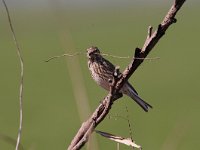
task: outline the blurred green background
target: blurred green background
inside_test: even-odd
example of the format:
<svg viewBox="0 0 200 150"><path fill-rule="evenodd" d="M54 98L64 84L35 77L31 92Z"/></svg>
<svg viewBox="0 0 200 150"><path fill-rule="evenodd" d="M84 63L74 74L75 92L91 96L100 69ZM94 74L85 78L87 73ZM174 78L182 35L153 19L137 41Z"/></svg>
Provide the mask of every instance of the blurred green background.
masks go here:
<svg viewBox="0 0 200 150"><path fill-rule="evenodd" d="M97 106L107 92L97 86L90 76L87 66L87 58L83 55L72 57L63 57L46 63L45 60L52 56L68 53L81 52L85 53L87 48L93 45L98 46L103 53L121 56L132 56L136 47L142 47L149 25L156 27L162 20L173 1L143 0L111 0L107 1L89 0L70 0L64 1L60 0L24 1L7 0L17 38L22 50L25 68L24 80L25 84L23 105L24 111L24 117L22 137L22 145L28 150L66 149L81 124ZM177 150L200 149L199 138L200 116L200 87L200 66L199 34L200 28L199 11L200 2L196 0L191 0L186 2L176 17L178 20L176 24L172 25L164 36L148 57L160 57L160 60L145 61L130 79L141 96L155 107L147 113L143 112L131 99L125 96L114 104L110 113L111 119L107 118L99 125L97 129L125 137L129 137L129 129L127 121L114 116L129 116L133 133L133 139L145 149L152 150ZM7 141L6 137L16 139L18 130L19 118L19 102L18 98L20 69L15 47L4 7L1 1L0 10L0 71L0 150L14 149L12 142ZM116 143L103 138L94 133L92 139L83 149L97 150L108 149L116 149ZM108 59L123 69L129 63L130 59L120 59L108 57ZM131 148L121 145L120 149L127 150ZM129 113L126 112L127 105Z"/></svg>

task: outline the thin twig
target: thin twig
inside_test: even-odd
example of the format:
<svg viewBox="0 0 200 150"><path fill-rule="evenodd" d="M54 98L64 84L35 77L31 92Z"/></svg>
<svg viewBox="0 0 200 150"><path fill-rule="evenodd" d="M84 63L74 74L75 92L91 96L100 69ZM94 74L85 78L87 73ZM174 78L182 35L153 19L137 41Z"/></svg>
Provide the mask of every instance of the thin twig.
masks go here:
<svg viewBox="0 0 200 150"><path fill-rule="evenodd" d="M129 135L132 142L134 142L133 139L132 135L133 136L131 125L129 118L129 112L127 106L126 107L127 117L126 115L128 124L129 130ZM134 147L133 148L134 150Z"/></svg>
<svg viewBox="0 0 200 150"><path fill-rule="evenodd" d="M108 114L108 118L110 119L115 118L113 119L117 120L117 118L122 119L127 121L127 118L116 114L117 115L112 115Z"/></svg>
<svg viewBox="0 0 200 150"><path fill-rule="evenodd" d="M73 54L63 54L58 56L54 56L46 60L45 62L48 62L54 59L66 56L72 57L78 55L83 54L81 52L77 52Z"/></svg>
<svg viewBox="0 0 200 150"><path fill-rule="evenodd" d="M128 56L120 56L112 55L104 53L101 54L101 55L110 57L122 59L127 59L131 57ZM135 57L132 59L136 59L149 60L153 60L160 59L160 57L146 58L139 58Z"/></svg>
<svg viewBox="0 0 200 150"><path fill-rule="evenodd" d="M18 150L19 148L21 137L22 128L23 118L23 106L22 108L23 100L23 90L24 86L23 82L24 74L24 66L23 59L21 53L21 49L17 41L17 40L14 29L12 24L11 19L8 8L6 4L5 0L2 0L3 3L5 7L9 23L13 38L15 44L17 48L16 50L17 52L20 63L20 71L21 69L20 79L19 96L19 101L20 113L20 117L19 126L17 140L15 150Z"/></svg>
<svg viewBox="0 0 200 150"><path fill-rule="evenodd" d="M127 59L131 57L127 56L120 56L112 55L104 53L100 54L103 56L107 56L115 58L123 59Z"/></svg>
<svg viewBox="0 0 200 150"><path fill-rule="evenodd" d="M117 150L120 150L120 143L117 143Z"/></svg>
<svg viewBox="0 0 200 150"><path fill-rule="evenodd" d="M47 62L48 62L54 59L66 56L71 57L73 57L84 53L79 52L75 52L77 53L71 54L66 53L61 55L51 57L48 59L44 61ZM110 57L122 59L127 59L131 57L128 56L120 56L112 55L104 53L101 54L101 55ZM135 58L137 57L133 58L134 59L138 59L149 60L153 60L160 59L160 57L146 58Z"/></svg>
<svg viewBox="0 0 200 150"><path fill-rule="evenodd" d="M161 58L159 57L147 58L146 58L132 57L134 58L132 59L139 60L156 60Z"/></svg>

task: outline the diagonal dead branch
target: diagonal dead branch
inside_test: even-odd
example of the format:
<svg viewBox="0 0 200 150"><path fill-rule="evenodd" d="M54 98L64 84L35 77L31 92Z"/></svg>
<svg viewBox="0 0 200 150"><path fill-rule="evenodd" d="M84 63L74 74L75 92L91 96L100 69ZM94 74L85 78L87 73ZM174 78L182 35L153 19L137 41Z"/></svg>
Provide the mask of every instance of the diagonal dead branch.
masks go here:
<svg viewBox="0 0 200 150"><path fill-rule="evenodd" d="M23 92L24 86L23 82L24 74L24 66L23 59L21 53L21 49L18 43L15 33L12 23L9 11L7 6L5 0L2 0L3 3L6 10L7 15L8 19L8 20L12 34L14 42L17 48L17 50L16 48L18 56L20 63L20 68L21 72L20 75L20 79L19 96L19 103L20 113L20 117L18 133L16 145L15 150L18 150L20 145L21 135L22 130L23 116L23 106L22 108L23 100Z"/></svg>
<svg viewBox="0 0 200 150"><path fill-rule="evenodd" d="M149 27L148 32L148 34L145 42L142 48L136 48L135 51L135 55L132 60L131 62L123 72L121 76L118 76L117 80L114 80L114 84L111 86L109 94L105 97L101 104L99 105L95 111L87 121L83 123L76 135L73 139L71 143L68 148L68 150L77 150L81 148L87 141L88 138L95 128L105 117L109 112L114 101L121 97L123 95L120 95L119 91L124 84L141 64L149 53L158 42L162 36L163 36L170 25L176 22L175 16L178 11L181 7L185 1L186 0L175 0L172 6L168 12L164 19L160 25L158 25L157 29L152 34L152 27ZM134 58L139 58L137 59Z"/></svg>

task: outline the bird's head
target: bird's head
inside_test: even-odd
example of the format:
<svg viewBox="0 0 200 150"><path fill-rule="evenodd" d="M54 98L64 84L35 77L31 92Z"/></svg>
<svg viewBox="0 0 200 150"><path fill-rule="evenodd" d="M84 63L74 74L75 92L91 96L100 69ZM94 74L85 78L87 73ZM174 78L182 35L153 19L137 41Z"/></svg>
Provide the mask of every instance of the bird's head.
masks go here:
<svg viewBox="0 0 200 150"><path fill-rule="evenodd" d="M100 50L96 47L93 46L87 49L87 57L89 58L93 58L100 55Z"/></svg>

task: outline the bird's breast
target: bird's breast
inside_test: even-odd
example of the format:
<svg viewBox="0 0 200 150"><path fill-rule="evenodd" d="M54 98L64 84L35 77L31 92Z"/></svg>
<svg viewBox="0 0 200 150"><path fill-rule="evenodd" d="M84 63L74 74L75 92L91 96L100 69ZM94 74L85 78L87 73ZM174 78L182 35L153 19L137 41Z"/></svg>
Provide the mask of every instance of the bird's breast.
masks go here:
<svg viewBox="0 0 200 150"><path fill-rule="evenodd" d="M107 90L109 90L109 86L108 77L107 79L105 72L101 69L103 69L102 66L97 63L93 62L94 63L91 63L87 66L89 66L89 69L91 73L92 78L94 79L96 83L102 87Z"/></svg>

